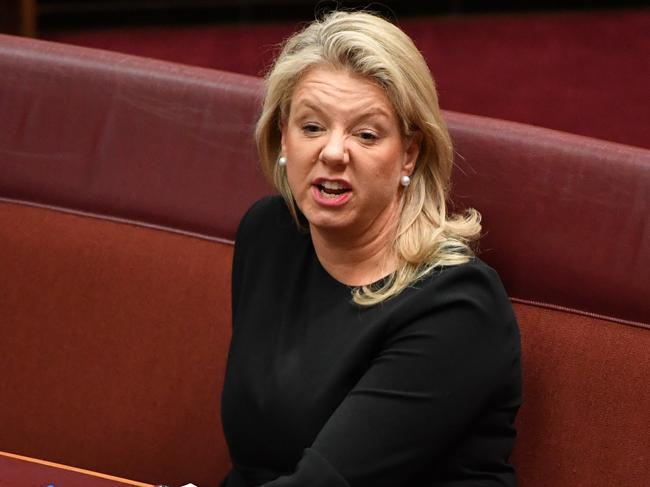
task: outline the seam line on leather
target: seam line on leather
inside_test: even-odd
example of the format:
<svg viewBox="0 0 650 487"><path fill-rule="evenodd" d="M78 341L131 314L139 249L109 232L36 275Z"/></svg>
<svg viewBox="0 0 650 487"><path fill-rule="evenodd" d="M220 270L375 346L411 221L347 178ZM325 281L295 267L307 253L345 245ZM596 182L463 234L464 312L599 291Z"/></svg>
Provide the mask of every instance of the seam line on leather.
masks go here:
<svg viewBox="0 0 650 487"><path fill-rule="evenodd" d="M144 222L136 220L83 211L57 206L3 197L0 197L0 202L4 202L45 209L81 216L104 220L168 232L214 242L229 245L234 245L234 240L211 236L191 231L176 229L171 227ZM629 320L608 315L591 312L565 306L534 300L509 296L512 302L546 308L618 323L650 330L650 324L639 321Z"/></svg>
<svg viewBox="0 0 650 487"><path fill-rule="evenodd" d="M591 312L565 306L539 301L521 298L518 298L510 296L510 301L517 303L541 307L570 313L579 315L618 323L650 330L650 324L639 321L629 320L608 315Z"/></svg>
<svg viewBox="0 0 650 487"><path fill-rule="evenodd" d="M15 199L3 197L0 197L0 202L15 204L45 209L74 215L81 216L136 226L178 234L228 245L234 245L234 240L202 234L202 233L179 229L167 226L150 223L132 219L73 209L60 206L46 204Z"/></svg>

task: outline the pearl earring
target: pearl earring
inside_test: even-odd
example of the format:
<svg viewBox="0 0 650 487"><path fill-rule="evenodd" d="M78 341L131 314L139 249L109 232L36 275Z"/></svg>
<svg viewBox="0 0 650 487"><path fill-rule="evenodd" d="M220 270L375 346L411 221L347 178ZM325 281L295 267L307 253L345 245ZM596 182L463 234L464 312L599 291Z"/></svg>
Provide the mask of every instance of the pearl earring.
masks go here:
<svg viewBox="0 0 650 487"><path fill-rule="evenodd" d="M400 184L405 188L409 186L411 182L411 178L409 176L405 175L401 177Z"/></svg>
<svg viewBox="0 0 650 487"><path fill-rule="evenodd" d="M284 156L280 156L277 162L280 167L285 167L287 163L287 158Z"/></svg>

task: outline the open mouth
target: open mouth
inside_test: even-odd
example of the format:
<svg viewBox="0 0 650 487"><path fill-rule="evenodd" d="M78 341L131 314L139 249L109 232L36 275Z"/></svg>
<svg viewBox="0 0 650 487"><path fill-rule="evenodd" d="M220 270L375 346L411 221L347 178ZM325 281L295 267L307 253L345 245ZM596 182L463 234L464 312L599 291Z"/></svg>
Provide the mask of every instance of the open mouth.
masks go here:
<svg viewBox="0 0 650 487"><path fill-rule="evenodd" d="M335 199L346 193L350 192L352 189L339 182L333 181L323 181L318 184L314 185L318 188L320 194L325 198Z"/></svg>

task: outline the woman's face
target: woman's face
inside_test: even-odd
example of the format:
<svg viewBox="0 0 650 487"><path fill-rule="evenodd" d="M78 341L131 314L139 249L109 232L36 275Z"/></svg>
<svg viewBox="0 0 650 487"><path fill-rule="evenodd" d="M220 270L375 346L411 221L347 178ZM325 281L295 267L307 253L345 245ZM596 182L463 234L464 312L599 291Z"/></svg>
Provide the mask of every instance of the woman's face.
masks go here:
<svg viewBox="0 0 650 487"><path fill-rule="evenodd" d="M297 84L291 100L290 112L282 127L282 153L287 159L286 170L289 184L298 206L309 222L312 231L341 236L370 235L396 223L398 215L401 176L412 174L419 151L419 138L405 142L392 104L380 87L371 81L343 70L335 70L319 67L308 71Z"/></svg>

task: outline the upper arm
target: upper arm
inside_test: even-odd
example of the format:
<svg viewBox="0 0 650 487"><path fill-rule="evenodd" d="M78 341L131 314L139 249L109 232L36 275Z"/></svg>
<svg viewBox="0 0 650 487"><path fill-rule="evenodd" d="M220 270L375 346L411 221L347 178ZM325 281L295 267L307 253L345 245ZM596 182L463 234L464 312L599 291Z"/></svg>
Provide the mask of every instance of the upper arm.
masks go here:
<svg viewBox="0 0 650 487"><path fill-rule="evenodd" d="M445 291L446 299L403 326L388 338L383 348L361 379L335 412L320 433L313 445L348 479L363 479L362 484L367 485L392 485L422 468L430 468L445 457L507 384L512 367L517 365L516 337L512 336L514 323L508 314L500 311L502 298L476 284L466 291L451 288Z"/></svg>
<svg viewBox="0 0 650 487"><path fill-rule="evenodd" d="M237 309L242 281L245 272L244 268L249 254L251 244L255 243L255 238L260 232L260 225L264 220L264 213L266 212L272 197L264 197L253 204L242 217L237 228L235 240L231 278L231 309L234 314Z"/></svg>
<svg viewBox="0 0 650 487"><path fill-rule="evenodd" d="M518 337L514 320L502 289L488 272L464 274L460 269L456 276L451 272L450 279L442 281L436 296L417 304L406 302L404 307L393 310L395 325L365 373L334 412L315 439L312 448L331 468L352 485L392 486L404 484L424 469L430 469L445 459L507 385L513 369L518 367ZM269 483L273 486L313 485L309 483ZM299 467L295 474L305 475L304 469ZM495 454L486 450L485 455Z"/></svg>

